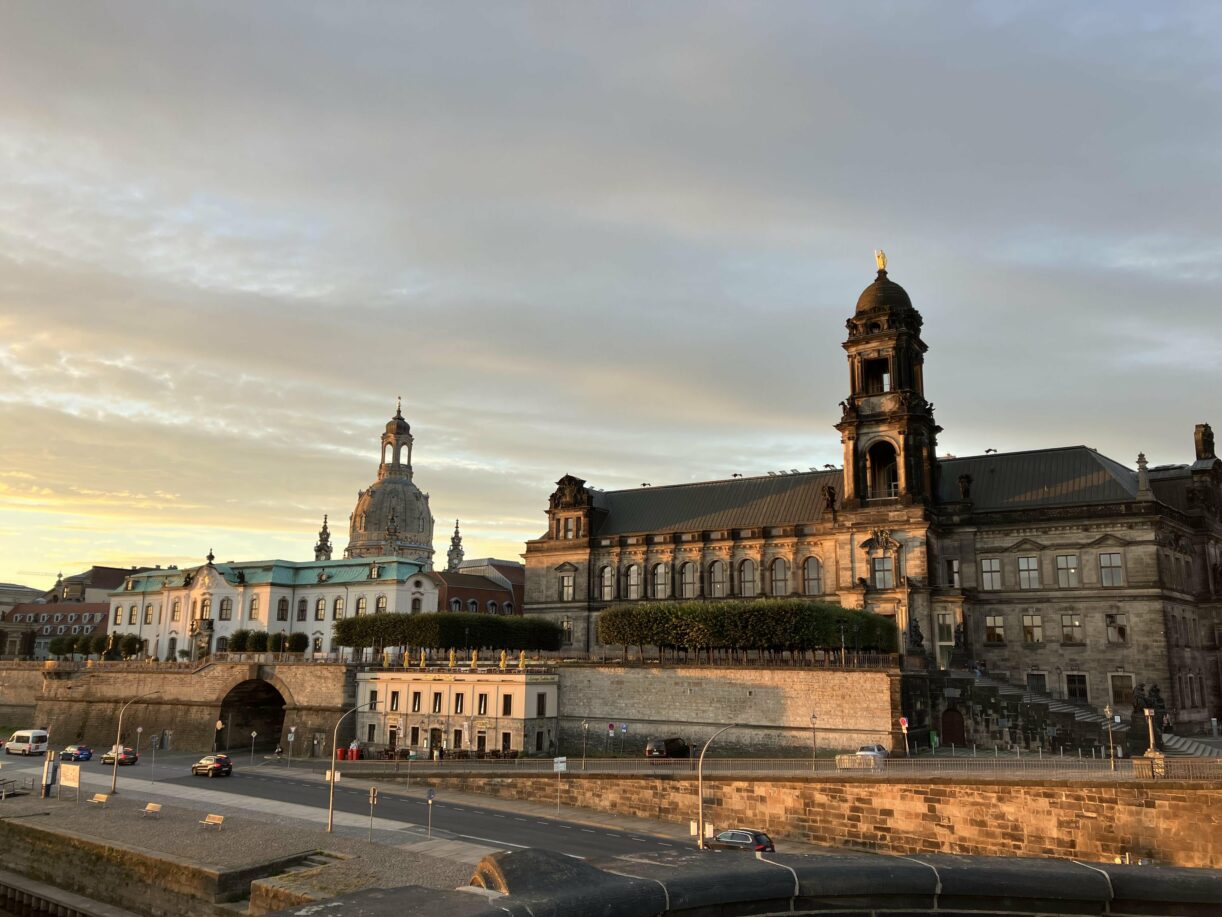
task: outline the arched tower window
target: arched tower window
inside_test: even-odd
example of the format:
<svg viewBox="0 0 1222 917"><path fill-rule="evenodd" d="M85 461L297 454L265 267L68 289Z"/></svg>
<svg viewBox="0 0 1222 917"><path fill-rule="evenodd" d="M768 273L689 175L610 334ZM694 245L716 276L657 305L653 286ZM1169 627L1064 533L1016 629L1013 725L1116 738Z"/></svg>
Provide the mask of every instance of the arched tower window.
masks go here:
<svg viewBox="0 0 1222 917"><path fill-rule="evenodd" d="M411 601L411 613L418 613L422 611L422 599L419 597L414 597Z"/></svg>
<svg viewBox="0 0 1222 917"><path fill-rule="evenodd" d="M888 441L880 441L873 444L867 452L867 464L868 494L870 499L880 499L896 497L899 493L898 465L895 448Z"/></svg>
<svg viewBox="0 0 1222 917"><path fill-rule="evenodd" d="M744 597L755 597L758 593L758 585L756 575L756 566L753 560L745 559L739 563L739 596Z"/></svg>
<svg viewBox="0 0 1222 917"><path fill-rule="evenodd" d="M823 594L822 569L821 564L818 558L811 556L804 561L803 568L803 594L810 596Z"/></svg>

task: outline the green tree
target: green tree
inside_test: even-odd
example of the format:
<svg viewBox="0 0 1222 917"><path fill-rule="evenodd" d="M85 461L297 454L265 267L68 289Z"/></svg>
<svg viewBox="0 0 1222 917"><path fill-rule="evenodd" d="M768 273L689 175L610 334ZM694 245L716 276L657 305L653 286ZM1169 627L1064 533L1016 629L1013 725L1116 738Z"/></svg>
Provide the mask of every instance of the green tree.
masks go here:
<svg viewBox="0 0 1222 917"><path fill-rule="evenodd" d="M229 652L238 653L246 652L248 648L251 635L251 631L244 629L238 629L231 634L228 641L227 648Z"/></svg>
<svg viewBox="0 0 1222 917"><path fill-rule="evenodd" d="M91 636L90 641L90 648L91 652L101 658L107 648L108 642L108 636L104 633L98 633Z"/></svg>
<svg viewBox="0 0 1222 917"><path fill-rule="evenodd" d="M269 636L267 632L263 631L254 631L250 633L247 643L247 651L252 652L268 652Z"/></svg>
<svg viewBox="0 0 1222 917"><path fill-rule="evenodd" d="M289 635L287 645L288 651L292 653L302 653L309 647L309 639L307 635L303 633L298 632Z"/></svg>
<svg viewBox="0 0 1222 917"><path fill-rule="evenodd" d="M49 641L48 648L49 654L56 657L62 657L65 653L65 649L64 645L65 641L64 637L56 636Z"/></svg>
<svg viewBox="0 0 1222 917"><path fill-rule="evenodd" d="M122 637L120 644L121 653L124 658L133 658L139 655L143 647L143 642L140 637L134 634L127 634Z"/></svg>

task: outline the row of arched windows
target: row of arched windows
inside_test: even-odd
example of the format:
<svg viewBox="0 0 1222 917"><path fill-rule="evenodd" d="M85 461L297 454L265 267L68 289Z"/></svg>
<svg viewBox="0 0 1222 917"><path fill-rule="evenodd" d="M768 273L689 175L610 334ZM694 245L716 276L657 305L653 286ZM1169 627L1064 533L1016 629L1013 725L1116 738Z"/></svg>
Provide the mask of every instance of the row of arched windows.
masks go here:
<svg viewBox="0 0 1222 917"><path fill-rule="evenodd" d="M501 604L494 600L488 600L486 604L486 611L491 614L512 614L514 607L512 601ZM449 603L450 612L464 612L464 601L458 598L451 598ZM465 611L472 613L480 612L479 603L476 599L468 599L465 604Z"/></svg>
<svg viewBox="0 0 1222 917"><path fill-rule="evenodd" d="M672 566L662 562L654 564L645 572L640 564L630 564L620 573L609 564L601 568L597 579L598 598L604 601L625 600L680 598L756 597L761 594L780 596L791 594L789 564L784 558L775 558L765 568L764 583L760 582L756 562L746 558L735 565L720 560L713 561L702 571L698 563L690 561L679 564L677 581L672 582ZM801 564L801 594L815 596L824 594L822 564L817 557L809 556Z"/></svg>

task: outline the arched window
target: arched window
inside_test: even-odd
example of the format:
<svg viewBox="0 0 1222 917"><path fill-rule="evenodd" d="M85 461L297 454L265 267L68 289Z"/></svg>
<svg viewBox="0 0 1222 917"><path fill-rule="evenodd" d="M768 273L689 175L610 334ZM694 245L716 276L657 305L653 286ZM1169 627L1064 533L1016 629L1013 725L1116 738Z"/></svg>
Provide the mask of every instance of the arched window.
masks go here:
<svg viewBox="0 0 1222 917"><path fill-rule="evenodd" d="M201 603L200 618L205 620L211 618L211 598L204 598Z"/></svg>
<svg viewBox="0 0 1222 917"><path fill-rule="evenodd" d="M277 606L277 621L288 621L289 603L288 599L283 597L279 599Z"/></svg>
<svg viewBox="0 0 1222 917"><path fill-rule="evenodd" d="M363 596L360 596L357 601L356 608L356 616L362 616L366 614L367 608L367 597Z"/></svg>
<svg viewBox="0 0 1222 917"><path fill-rule="evenodd" d="M789 591L788 578L788 569L786 561L781 558L777 558L772 561L770 568L770 595L777 596L787 595Z"/></svg>
<svg viewBox="0 0 1222 917"><path fill-rule="evenodd" d="M144 620L144 624L148 625L152 625L153 621L153 607L151 603L145 605Z"/></svg>
<svg viewBox="0 0 1222 917"><path fill-rule="evenodd" d="M313 652L318 653L322 652L323 641L321 636L314 636L312 642Z"/></svg>
<svg viewBox="0 0 1222 917"><path fill-rule="evenodd" d="M133 626L137 624L138 606L132 605L129 610L128 624Z"/></svg>
<svg viewBox="0 0 1222 917"><path fill-rule="evenodd" d="M305 621L307 618L307 609L308 611L307 601L304 597L298 600L297 609L297 614L296 616L298 621Z"/></svg>
<svg viewBox="0 0 1222 917"><path fill-rule="evenodd" d="M494 600L489 600L487 603L487 611L492 614L498 614L498 603Z"/></svg>
<svg viewBox="0 0 1222 917"><path fill-rule="evenodd" d="M316 599L315 608L315 612L314 616L316 621L321 621L325 620L326 602L325 598L320 598Z"/></svg>
<svg viewBox="0 0 1222 917"><path fill-rule="evenodd" d="M259 596L252 596L250 601L248 615L250 620L259 620Z"/></svg>
<svg viewBox="0 0 1222 917"><path fill-rule="evenodd" d="M375 612L379 614L387 612L387 596L383 595L379 595L376 599L375 608Z"/></svg>
<svg viewBox="0 0 1222 917"><path fill-rule="evenodd" d="M333 620L340 620L344 618L345 608L345 603L343 597L338 597L334 600L332 610Z"/></svg>
<svg viewBox="0 0 1222 917"><path fill-rule="evenodd" d="M627 598L631 600L639 599L642 597L641 590L641 569L639 565L633 564L627 568L626 575L626 584Z"/></svg>
<svg viewBox="0 0 1222 917"><path fill-rule="evenodd" d="M691 562L682 563L680 570L681 592L681 598L695 598L697 595L697 568L695 564Z"/></svg>
<svg viewBox="0 0 1222 917"><path fill-rule="evenodd" d="M611 601L614 597L614 571L612 567L608 566L603 566L600 570L600 598L604 601Z"/></svg>
<svg viewBox="0 0 1222 917"><path fill-rule="evenodd" d="M231 620L232 618L233 603L232 598L226 597L221 600L219 611L219 620Z"/></svg>
<svg viewBox="0 0 1222 917"><path fill-rule="evenodd" d="M653 566L651 579L653 598L660 599L668 598L670 593L668 572L665 563L658 563Z"/></svg>
<svg viewBox="0 0 1222 917"><path fill-rule="evenodd" d="M513 613L514 607L512 602L506 602L503 606L503 613L508 615Z"/></svg>
<svg viewBox="0 0 1222 917"><path fill-rule="evenodd" d="M419 597L414 597L411 601L411 613L417 613L422 611L422 599Z"/></svg>
<svg viewBox="0 0 1222 917"><path fill-rule="evenodd" d="M221 653L226 652L228 644L228 638L224 637L219 637L216 642L216 652Z"/></svg>
<svg viewBox="0 0 1222 917"><path fill-rule="evenodd" d="M889 442L881 441L872 444L867 453L867 463L870 499L884 499L898 496L899 488L896 453L895 449Z"/></svg>
<svg viewBox="0 0 1222 917"><path fill-rule="evenodd" d="M472 613L478 612L478 602L474 599L469 599L467 605L468 611Z"/></svg>
<svg viewBox="0 0 1222 917"><path fill-rule="evenodd" d="M723 597L727 595L727 571L726 564L722 561L714 561L709 568L709 595L712 597Z"/></svg>
<svg viewBox="0 0 1222 917"><path fill-rule="evenodd" d="M823 594L822 573L821 564L818 558L811 556L804 561L803 568L803 574L804 594L810 596Z"/></svg>
<svg viewBox="0 0 1222 917"><path fill-rule="evenodd" d="M172 604L171 619L172 622L178 622L181 618L181 600L175 599Z"/></svg>
<svg viewBox="0 0 1222 917"><path fill-rule="evenodd" d="M454 612L460 612L462 609L462 604L460 599L455 598L450 600L450 610Z"/></svg>
<svg viewBox="0 0 1222 917"><path fill-rule="evenodd" d="M175 661L177 654L177 636L171 636L168 641L166 659L168 661Z"/></svg>
<svg viewBox="0 0 1222 917"><path fill-rule="evenodd" d="M742 597L755 597L759 591L756 576L756 566L753 560L745 559L739 563L738 571L739 575L738 594Z"/></svg>

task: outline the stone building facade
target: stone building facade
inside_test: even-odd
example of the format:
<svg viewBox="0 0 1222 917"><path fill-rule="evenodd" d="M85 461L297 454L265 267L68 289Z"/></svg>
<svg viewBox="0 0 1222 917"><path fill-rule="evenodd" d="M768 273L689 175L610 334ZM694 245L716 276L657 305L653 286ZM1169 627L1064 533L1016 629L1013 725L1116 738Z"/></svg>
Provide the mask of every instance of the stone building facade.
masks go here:
<svg viewBox="0 0 1222 917"><path fill-rule="evenodd" d="M549 500L547 532L526 545L526 611L560 623L573 650L595 649L598 612L623 601L805 595L893 617L905 648L942 668L980 664L990 673L1053 696L1128 713L1136 686L1158 684L1180 728L1197 732L1222 712L1218 644L1222 621L1222 469L1208 424L1197 424L1192 462L1150 469L1141 455L1134 470L1083 446L956 458L938 457L933 405L924 397L922 319L904 289L889 279L883 263L847 322L848 397L840 403L843 468L609 492L597 491L576 475L562 476Z"/></svg>

